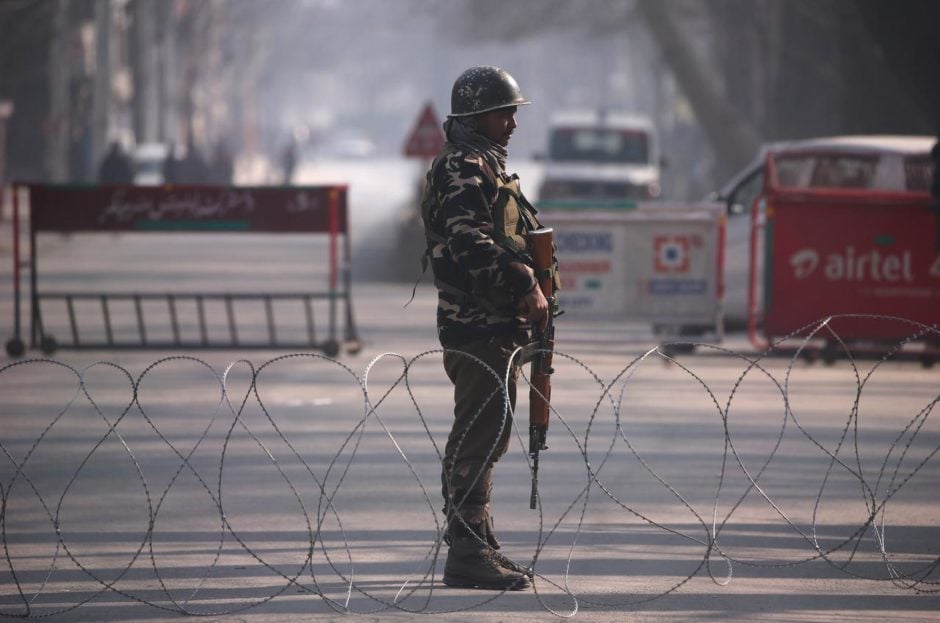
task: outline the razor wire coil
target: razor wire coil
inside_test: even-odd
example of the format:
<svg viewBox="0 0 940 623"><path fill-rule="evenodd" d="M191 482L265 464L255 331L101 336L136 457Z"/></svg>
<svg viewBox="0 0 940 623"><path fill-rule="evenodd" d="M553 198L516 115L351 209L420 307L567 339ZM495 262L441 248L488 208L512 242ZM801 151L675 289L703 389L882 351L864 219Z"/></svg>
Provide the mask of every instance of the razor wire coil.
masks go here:
<svg viewBox="0 0 940 623"><path fill-rule="evenodd" d="M154 361L136 377L116 363L99 362L81 369L50 359L28 359L0 366L0 377L50 366L72 378L71 394L32 441L19 443L21 457L1 432L0 532L3 548L2 584L14 587L0 607L0 617L45 618L75 610L107 594L175 614L221 616L255 608L292 592L319 597L329 610L345 614L373 614L392 610L415 614L438 614L477 609L505 596L501 591L477 598L464 607L440 608L434 604L445 527L415 460L386 418L397 416L383 411L384 403L403 391L417 421L411 428L428 439L432 461L440 462L443 455L416 393L413 370L444 351L436 348L411 357L386 352L371 359L361 376L344 363L313 353L294 353L273 358L257 366L242 358L218 372L198 357L172 356ZM834 316L801 328L757 356L747 356L710 343L694 345L707 353L739 360L744 366L724 400L686 361L672 355L668 345L651 348L627 363L607 381L583 360L556 349L554 358L583 371L598 392L580 432L569 414L551 405L554 436L562 431L583 466L583 485L571 491L557 516L551 518L539 497L532 557L521 564L534 574L534 593L542 609L560 617L574 617L582 607L632 607L673 594L702 572L719 586L731 582L735 565L772 569L822 561L848 578L889 581L897 588L919 594L938 593L940 557L932 553L914 567L896 562L888 546L888 504L932 463L939 449L924 432L940 394L930 396L893 438L873 478L866 476L860 442L860 405L873 376L911 341L940 337L938 329L907 320L881 316ZM635 375L651 361L662 361L694 382L721 424L723 446L711 514L703 513L655 468L628 433L624 404L630 399ZM419 560L399 585L374 588L357 577L355 553L340 497L356 464L368 460L366 429L376 423L414 482L434 528L432 541L420 545ZM595 498L611 504L645 526L701 551L691 571L675 578L667 588L632 598L603 599L579 593L573 583L579 548ZM146 526L127 563L105 578L71 542L64 507L105 445L115 443L129 462L142 496ZM359 414L349 415L336 452L313 457L292 441L292 435L272 413L267 385L270 370L287 362L330 365L361 400ZM276 473L300 515L306 542L302 561L289 570L256 547L233 522L230 500L238 495L238 482L228 475L236 439L249 441ZM832 449L817 437L793 407L791 377L796 362L813 339L822 339L842 350L854 379L852 403ZM195 484L214 509L211 559L185 590L175 588L174 569L161 567L157 543L171 495L184 479ZM181 362L201 369L213 383L212 415L194 438L178 439L161 428L144 393L156 372ZM747 499L760 498L810 550L797 560L770 562L738 557L722 545L721 536ZM792 427L826 463L807 529L792 519L764 484ZM756 464L747 458L728 421L734 401L751 375L767 381L779 399L783 415L769 451ZM41 482L43 469L34 458L56 429L78 408L90 409L105 425L57 494L48 493ZM615 451L622 445L663 492L692 517L701 535L659 521L614 490ZM231 545L280 583L263 594L227 608L201 602L211 580L221 571ZM833 325L853 317L906 323L911 335L889 347L868 371L862 371L850 345ZM837 474L849 477L864 502L866 517L850 534L827 545L820 537L821 508ZM39 506L56 542L47 568L33 581L15 551L24 496ZM135 441L119 430L130 418L139 418L173 457L172 474L164 486L157 486L144 464L148 446L135 450ZM51 598L64 599L51 585L67 560L96 588L62 606L43 606ZM89 377L103 369L121 377L126 401L104 407ZM532 465L506 393L509 371L489 370L503 390L487 398L503 401L505 424L511 426L530 470ZM543 571L543 558L570 523L572 527L561 573ZM865 544L874 546L885 575L877 577L852 566ZM151 569L159 596L146 596L128 585L142 564ZM222 426L221 449L209 475L199 462L199 452ZM380 392L371 379L378 365L392 362L401 367L396 380ZM779 379L767 364L787 339L797 344ZM733 470L745 479L745 489L723 507L725 488ZM331 548L326 524L335 525L340 543ZM268 428L263 432L247 420L251 409ZM248 385L237 391L233 376L248 373ZM613 427L610 438L596 439L601 426ZM373 605L367 608L353 607L354 595ZM302 491L312 483L315 501ZM927 447L915 445L926 435Z"/></svg>

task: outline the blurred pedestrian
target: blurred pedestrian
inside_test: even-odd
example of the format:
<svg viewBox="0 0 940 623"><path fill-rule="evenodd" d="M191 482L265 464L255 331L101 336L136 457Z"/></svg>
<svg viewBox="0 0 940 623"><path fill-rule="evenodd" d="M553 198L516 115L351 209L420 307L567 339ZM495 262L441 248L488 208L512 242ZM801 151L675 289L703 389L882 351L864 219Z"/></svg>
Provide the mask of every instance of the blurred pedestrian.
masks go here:
<svg viewBox="0 0 940 623"><path fill-rule="evenodd" d="M98 182L101 184L129 184L133 183L134 175L134 168L131 159L124 151L119 141L112 141L108 152L103 159L99 167L98 174Z"/></svg>
<svg viewBox="0 0 940 623"><path fill-rule="evenodd" d="M449 548L442 581L449 586L502 590L529 587L528 572L500 554L490 505L494 465L508 448L519 367L519 358L510 359L516 348L528 341L527 321L543 324L549 312L548 303L538 286L526 246L525 233L539 226L530 203L521 195L518 176L505 173L508 143L516 125L517 106L528 104L512 76L500 68L485 66L468 69L454 83L451 96L451 111L444 125L447 141L440 155L431 164L422 201L422 215L427 243L427 254L438 288L437 330L444 352L444 368L455 389L454 421L445 448L442 469L442 489L447 526L446 538Z"/></svg>
<svg viewBox="0 0 940 623"><path fill-rule="evenodd" d="M167 153L163 165L163 182L166 184L175 184L180 183L180 163L181 159L177 156L177 147L171 143L168 147Z"/></svg>
<svg viewBox="0 0 940 623"><path fill-rule="evenodd" d="M216 144L209 167L209 183L219 185L230 185L233 179L234 163L231 152L228 147L227 143L224 139L220 139Z"/></svg>
<svg viewBox="0 0 940 623"><path fill-rule="evenodd" d="M294 172L297 162L297 146L294 137L290 136L287 143L282 150L280 158L280 162L282 171L282 184L289 185L292 183Z"/></svg>
<svg viewBox="0 0 940 623"><path fill-rule="evenodd" d="M209 174L208 166L206 162L195 143L191 135L187 141L187 146L185 155L179 163L179 173L180 183L189 184L204 184L208 182Z"/></svg>

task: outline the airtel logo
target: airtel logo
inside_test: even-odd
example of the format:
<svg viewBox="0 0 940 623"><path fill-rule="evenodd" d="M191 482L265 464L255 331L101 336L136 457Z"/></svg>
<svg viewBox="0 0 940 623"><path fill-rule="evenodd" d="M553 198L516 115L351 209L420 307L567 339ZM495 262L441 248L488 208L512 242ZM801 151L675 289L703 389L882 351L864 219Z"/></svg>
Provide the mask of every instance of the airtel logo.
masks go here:
<svg viewBox="0 0 940 623"><path fill-rule="evenodd" d="M899 254L884 253L876 249L864 252L857 252L853 246L847 246L843 251L827 254L821 262L820 254L814 249L808 248L797 251L788 259L796 279L804 279L813 274L821 264L824 277L831 281L866 281L896 283L910 283L914 281L911 265L911 252L906 250Z"/></svg>
<svg viewBox="0 0 940 623"><path fill-rule="evenodd" d="M803 249L791 256L790 263L794 272L794 276L798 279L802 279L810 275L817 268L819 260L818 253L812 249Z"/></svg>

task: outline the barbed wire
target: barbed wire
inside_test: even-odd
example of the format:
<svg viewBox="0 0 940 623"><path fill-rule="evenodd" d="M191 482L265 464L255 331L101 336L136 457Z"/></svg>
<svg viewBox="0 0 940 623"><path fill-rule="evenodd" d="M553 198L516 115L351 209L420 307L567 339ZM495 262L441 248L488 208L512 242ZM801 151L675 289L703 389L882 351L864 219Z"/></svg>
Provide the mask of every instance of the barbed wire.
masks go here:
<svg viewBox="0 0 940 623"><path fill-rule="evenodd" d="M385 611L436 614L473 610L509 596L502 592L477 593L464 604L444 608L435 602L446 527L425 481L439 477L442 452L418 395L423 386L424 364L445 352L436 348L411 357L386 352L371 359L361 376L344 363L311 352L277 356L257 366L242 358L219 372L200 358L176 355L155 360L137 376L115 362L98 362L81 369L53 359L25 359L0 367L0 382L17 374L44 381L50 374L61 373L59 405L33 439L24 433L18 419L36 418L34 405L28 414L6 413L0 440L0 532L4 560L0 617L45 618L73 611L107 595L182 615L226 615L255 608L293 592L319 598L331 612L370 615ZM539 497L530 559L515 561L531 572L538 606L559 617L574 617L582 607L629 608L673 594L702 573L721 586L732 581L735 566L775 569L821 561L849 578L889 582L905 592L938 593L940 554L923 550L906 558L890 552L888 504L921 475L940 449L924 431L939 397L937 384L924 388L923 403L893 437L872 478L864 467L872 460L859 441L866 430L860 416L862 400L876 373L913 343L939 343L937 328L889 316L841 315L807 325L756 355L741 354L717 345L673 342L649 349L627 362L607 381L584 360L556 350L555 366L581 371L589 380L577 389L597 396L583 411L551 403L554 435L572 450L553 460L576 461L583 470L583 483L547 500ZM690 379L720 426L722 447L710 515L697 509L638 447L626 408L639 392L637 377L655 361ZM428 540L409 544L417 553L398 562L410 569L393 585L358 578L356 542L363 510L374 517L388 500L377 498L346 506L342 496L357 488L350 475L362 464L375 463L368 428L376 424L414 483L417 502L411 510L427 516ZM575 569L592 512L602 504L618 509L614 526L639 525L701 552L691 571L676 574L664 589L627 597L630 592L602 596L577 590ZM253 532L236 526L240 499L255 492L239 463L253 447L274 471L300 521L291 527L303 535L302 560L287 564L280 553L252 545ZM114 555L107 547L81 552L81 535L90 528L106 535L121 528L107 503L85 509L71 532L67 508L86 497L82 487L103 467L113 468L115 443L138 490L140 540L108 575L99 560ZM842 357L853 378L849 409L834 442L822 439L794 407L793 373L797 362L818 342ZM313 453L302 445L310 433L271 411L278 392L307 383L308 365L327 366L318 383L358 398L357 413L342 411L342 431L327 422L312 424L334 427L325 438L330 448ZM720 539L749 498L763 502L807 549L797 560L776 561L736 555ZM792 517L767 486L791 428L824 464L808 527ZM740 418L736 401L754 377L771 387L780 415L777 431L762 438L771 448L757 460L733 431L731 413ZM661 521L616 490L625 474L617 451L623 447L640 468L657 488L692 518L694 530ZM217 527L202 542L210 557L196 576L180 580L180 562L162 565L161 538L207 521ZM840 336L838 325L862 319L909 327L908 336L883 346L865 371L854 342ZM689 362L673 353L694 348L703 355L737 359L743 367L724 399ZM821 537L825 500L843 501L848 482L864 505L864 516L846 537ZM278 584L252 588L234 604L220 604L213 582L225 581L226 561L236 559ZM190 404L181 388L160 389L159 373L176 365L192 366L198 372L172 378L209 380L208 403ZM510 370L489 370L498 389L483 401L498 400L531 471L526 442L506 391ZM185 435L161 412L168 399L187 413L209 410L205 423ZM26 552L39 516L54 542L44 569L38 547ZM82 574L80 580L95 588L75 592L55 587L72 564ZM171 494L194 485L208 504L209 514L199 514L190 496L176 503ZM57 458L59 428L69 437L69 455L76 464L70 473ZM86 412L97 416L104 430L71 422ZM882 572L872 573L863 545L873 547ZM284 381L276 370L288 363L301 366ZM726 502L733 475L744 488ZM116 378L98 388L96 375L105 372ZM561 563L551 552L567 541ZM142 579L156 585L156 591L136 588ZM155 461L156 447L172 459ZM166 521L180 524L175 532L163 528ZM165 485L156 484L163 472L171 473ZM54 474L65 482L54 492ZM520 387L529 382L523 367Z"/></svg>

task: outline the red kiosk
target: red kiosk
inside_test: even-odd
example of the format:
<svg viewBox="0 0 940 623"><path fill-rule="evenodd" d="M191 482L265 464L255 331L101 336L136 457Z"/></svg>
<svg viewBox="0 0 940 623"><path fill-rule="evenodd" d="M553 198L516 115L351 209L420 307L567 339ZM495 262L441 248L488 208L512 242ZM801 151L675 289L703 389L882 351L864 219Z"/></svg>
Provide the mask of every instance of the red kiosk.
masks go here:
<svg viewBox="0 0 940 623"><path fill-rule="evenodd" d="M918 343L925 364L932 362L940 351L940 251L935 244L936 216L930 209L930 195L925 192L906 192L848 188L791 188L780 184L777 159L786 155L769 155L765 165L766 191L753 203L751 215L751 250L749 296L749 333L753 345L763 350L777 338L816 332L815 337L836 340L835 336L862 350L870 345L883 350L885 344ZM763 277L762 336L758 336L758 279ZM820 320L835 316L834 332L820 331ZM758 254L763 251L762 275Z"/></svg>

